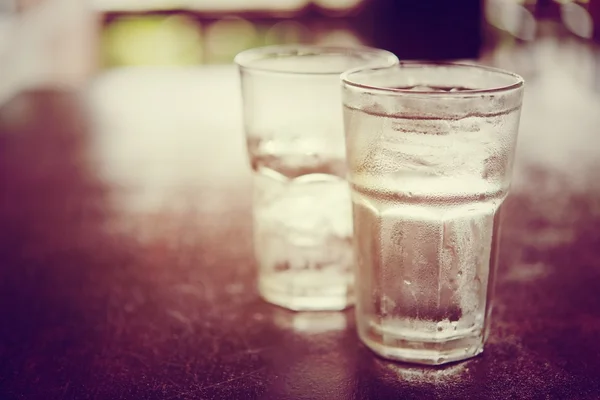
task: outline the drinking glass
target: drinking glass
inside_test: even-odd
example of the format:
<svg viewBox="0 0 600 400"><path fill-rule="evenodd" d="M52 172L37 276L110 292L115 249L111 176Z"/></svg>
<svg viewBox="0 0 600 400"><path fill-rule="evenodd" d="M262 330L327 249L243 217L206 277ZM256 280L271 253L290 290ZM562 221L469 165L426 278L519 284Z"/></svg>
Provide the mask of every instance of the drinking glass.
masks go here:
<svg viewBox="0 0 600 400"><path fill-rule="evenodd" d="M394 55L382 50L367 48L347 48L295 45L266 47L244 51L234 58L241 73L244 119L248 151L253 174L253 208L255 253L258 265L259 290L263 298L274 304L294 310L336 310L345 308L353 303L352 249L351 245L352 229L351 205L346 176L345 149L340 87L340 74L348 69L364 66L391 66L399 62Z"/></svg>
<svg viewBox="0 0 600 400"><path fill-rule="evenodd" d="M403 63L390 68L368 68L350 71L342 75L347 157L354 218L354 245L356 257L356 307L358 331L362 341L377 354L389 359L428 364L441 364L471 357L482 352L489 325L500 230L500 213L510 185L523 91L523 79L517 75L496 69L473 65Z"/></svg>

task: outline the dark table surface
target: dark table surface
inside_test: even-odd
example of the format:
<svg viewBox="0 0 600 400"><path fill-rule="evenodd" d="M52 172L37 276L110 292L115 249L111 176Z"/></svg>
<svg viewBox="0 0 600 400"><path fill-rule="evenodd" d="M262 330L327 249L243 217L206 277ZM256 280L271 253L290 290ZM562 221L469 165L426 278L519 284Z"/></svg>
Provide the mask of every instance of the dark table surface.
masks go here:
<svg viewBox="0 0 600 400"><path fill-rule="evenodd" d="M442 368L425 368L387 362L374 356L357 339L352 311L336 313L293 313L263 303L257 295L251 242L250 179L243 144L236 76L233 68L121 70L101 75L85 92L77 94L46 90L24 92L0 108L0 399L350 399L471 398L494 399L519 398L600 399L600 94L593 89L598 86L598 58L585 47L542 41L532 53L512 54L515 69L525 68L528 81L513 191L506 207L496 300L490 339L483 356ZM495 63L507 61L498 53Z"/></svg>

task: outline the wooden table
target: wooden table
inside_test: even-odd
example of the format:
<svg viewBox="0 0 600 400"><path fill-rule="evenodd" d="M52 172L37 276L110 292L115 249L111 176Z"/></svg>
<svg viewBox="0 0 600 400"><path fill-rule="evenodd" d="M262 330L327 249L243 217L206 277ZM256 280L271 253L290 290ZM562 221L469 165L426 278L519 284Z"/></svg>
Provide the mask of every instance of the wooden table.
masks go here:
<svg viewBox="0 0 600 400"><path fill-rule="evenodd" d="M599 73L595 54L580 46L543 43L535 49L538 68L526 70L528 80L513 192L506 207L496 300L490 340L482 357L437 369L389 363L372 355L356 338L353 313L292 313L264 303L257 296L251 242L250 179L244 147L236 77L233 67L115 71L99 77L84 95L42 90L23 93L0 109L0 398L5 399L455 399L502 399L513 398L600 399L600 94L593 89Z"/></svg>

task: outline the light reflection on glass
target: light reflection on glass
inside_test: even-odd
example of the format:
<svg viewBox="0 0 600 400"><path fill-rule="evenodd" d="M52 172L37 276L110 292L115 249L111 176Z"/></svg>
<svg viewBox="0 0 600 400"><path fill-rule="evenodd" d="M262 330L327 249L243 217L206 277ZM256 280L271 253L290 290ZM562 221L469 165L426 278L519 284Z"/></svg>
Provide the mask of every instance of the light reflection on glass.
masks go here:
<svg viewBox="0 0 600 400"><path fill-rule="evenodd" d="M463 380L468 376L470 371L469 366L473 361L469 361L456 364L450 364L444 367L421 367L405 364L394 363L379 359L374 357L373 360L376 370L384 374L391 374L399 380L412 383L434 384L443 383L458 383Z"/></svg>
<svg viewBox="0 0 600 400"><path fill-rule="evenodd" d="M288 330L292 330L299 333L319 333L335 331L341 331L346 329L348 324L347 317L347 313L343 312L294 312L279 308L275 308L273 312L274 323L280 328Z"/></svg>

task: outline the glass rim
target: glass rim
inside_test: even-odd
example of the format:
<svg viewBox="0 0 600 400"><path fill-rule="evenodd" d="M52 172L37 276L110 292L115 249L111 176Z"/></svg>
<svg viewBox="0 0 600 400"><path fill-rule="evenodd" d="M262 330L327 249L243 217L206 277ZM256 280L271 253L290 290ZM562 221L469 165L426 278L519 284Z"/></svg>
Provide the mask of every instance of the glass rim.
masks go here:
<svg viewBox="0 0 600 400"><path fill-rule="evenodd" d="M253 66L252 62L270 58L298 56L298 57L314 55L354 55L369 54L375 56L379 56L389 64L378 68L389 68L399 63L398 59L393 53L386 50L365 46L354 46L354 47L302 44L290 44L288 45L276 45L266 46L245 50L237 54L234 59L234 63L242 69L276 74L291 75L295 75L338 76L348 70L346 69L331 72L325 71L281 70L277 68L261 67Z"/></svg>
<svg viewBox="0 0 600 400"><path fill-rule="evenodd" d="M367 92L396 95L417 96L456 97L462 97L473 95L489 94L507 92L523 87L524 83L524 79L518 74L498 68L475 64L455 62L434 62L412 61L403 61L395 65L384 67L361 67L348 70L341 74L341 79L344 85L354 87ZM381 70L394 69L399 70L405 68L423 68L425 67L438 67L467 68L472 68L492 73L496 75L502 75L513 78L515 82L510 84L499 86L494 86L482 89L470 89L453 92L444 91L422 90L416 90L397 88L386 86L379 86L360 83L350 78L354 74L367 73Z"/></svg>

